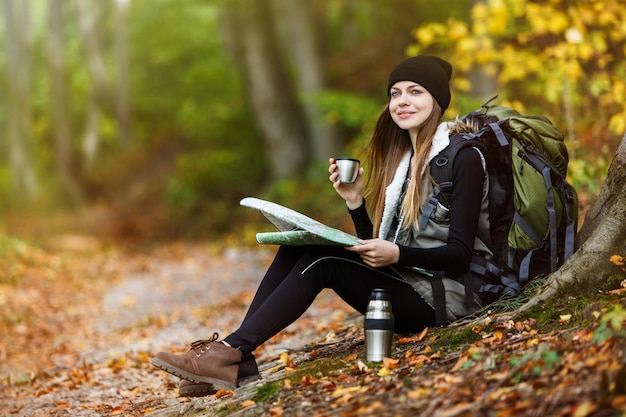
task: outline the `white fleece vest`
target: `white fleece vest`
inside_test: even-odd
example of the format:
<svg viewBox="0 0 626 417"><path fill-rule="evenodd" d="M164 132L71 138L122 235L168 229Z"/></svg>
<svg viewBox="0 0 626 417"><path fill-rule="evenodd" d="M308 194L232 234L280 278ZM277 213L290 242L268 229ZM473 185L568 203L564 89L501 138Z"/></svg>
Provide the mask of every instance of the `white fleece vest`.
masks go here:
<svg viewBox="0 0 626 417"><path fill-rule="evenodd" d="M450 224L445 221L449 214L443 207L437 209L435 219L430 219L426 227L422 230L396 230L393 220L401 203L402 191L408 172L410 164L411 152L407 152L397 168L392 181L386 189L384 209L379 230L379 238L388 240L404 246L430 248L446 245ZM467 314L464 302L465 290L464 285L453 279L444 277L443 282L446 294L446 305L448 320L455 320ZM420 268L413 268L392 266L431 306L434 306L431 282ZM446 122L439 125L433 140L428 159L428 163L450 144L449 133L451 123ZM489 236L488 203L488 193L489 185L488 176L485 176L481 214L479 220L479 229L478 236ZM423 184L425 192L421 201L420 215L423 211L434 191L433 187L429 180L422 175ZM475 252L490 253L486 244L476 236L474 246ZM475 296L477 307L481 307L480 298ZM437 221L437 211L441 211L440 218L441 222ZM486 173L486 164L482 153L483 167Z"/></svg>

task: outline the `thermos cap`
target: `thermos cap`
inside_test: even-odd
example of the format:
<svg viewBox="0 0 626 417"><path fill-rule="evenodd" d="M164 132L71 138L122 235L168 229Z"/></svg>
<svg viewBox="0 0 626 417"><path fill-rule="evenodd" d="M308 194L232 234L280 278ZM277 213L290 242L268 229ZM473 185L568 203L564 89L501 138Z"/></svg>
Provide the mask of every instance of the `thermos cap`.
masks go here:
<svg viewBox="0 0 626 417"><path fill-rule="evenodd" d="M371 291L370 300L382 300L387 301L389 300L389 296L387 290L378 288Z"/></svg>

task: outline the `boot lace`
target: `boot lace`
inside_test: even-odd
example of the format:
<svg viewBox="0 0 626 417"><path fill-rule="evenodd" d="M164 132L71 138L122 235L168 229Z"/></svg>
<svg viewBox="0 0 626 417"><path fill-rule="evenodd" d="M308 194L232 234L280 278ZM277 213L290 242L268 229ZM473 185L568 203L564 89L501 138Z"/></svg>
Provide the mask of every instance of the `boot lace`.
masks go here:
<svg viewBox="0 0 626 417"><path fill-rule="evenodd" d="M216 342L219 337L218 333L214 332L211 338L207 339L198 340L191 343L191 349L189 349L195 352L197 357L198 357L207 350L210 349L208 345L214 342Z"/></svg>

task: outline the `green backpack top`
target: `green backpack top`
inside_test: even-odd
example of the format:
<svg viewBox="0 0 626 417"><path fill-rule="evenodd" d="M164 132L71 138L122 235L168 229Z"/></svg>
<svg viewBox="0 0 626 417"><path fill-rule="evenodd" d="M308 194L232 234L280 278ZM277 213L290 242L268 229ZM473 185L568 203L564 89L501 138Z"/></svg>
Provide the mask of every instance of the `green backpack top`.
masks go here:
<svg viewBox="0 0 626 417"><path fill-rule="evenodd" d="M492 260L476 256L472 260L471 271L483 277L483 284L478 287L467 282L465 288L496 295L517 295L530 279L555 271L574 251L574 241L577 230L578 205L576 192L566 180L568 156L562 133L546 117L524 115L510 108L499 106L488 106L492 99L479 109L465 116L460 120L475 128L475 133L455 134L450 136L451 144L442 153L449 163L439 166L431 163L430 173L441 188L439 194L450 192L452 185L452 169L456 153L467 145L479 148L487 159L487 169L490 183L489 196L490 232L491 242L487 242L495 256ZM440 203L436 196L425 211L424 216L430 216L430 205ZM472 299L467 295L468 304Z"/></svg>

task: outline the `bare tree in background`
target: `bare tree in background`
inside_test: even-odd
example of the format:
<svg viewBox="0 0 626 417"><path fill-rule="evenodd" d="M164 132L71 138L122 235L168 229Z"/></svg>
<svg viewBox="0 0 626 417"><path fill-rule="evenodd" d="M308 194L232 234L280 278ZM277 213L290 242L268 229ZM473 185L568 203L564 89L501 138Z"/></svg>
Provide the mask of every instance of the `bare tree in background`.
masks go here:
<svg viewBox="0 0 626 417"><path fill-rule="evenodd" d="M271 180L291 177L299 174L309 161L307 145L307 129L301 108L296 98L287 72L283 65L274 31L273 18L268 0L257 0L252 2L245 0L229 0L224 7L226 23L227 37L232 43L233 57L243 77L243 91L250 105L258 126L266 142L268 155L273 171Z"/></svg>
<svg viewBox="0 0 626 417"><path fill-rule="evenodd" d="M102 113L102 108L106 105L109 88L106 78L106 74L100 46L100 33L98 25L102 18L102 2L89 0L75 0L75 4L77 11L79 27L82 36L88 67L92 82L83 144L83 150L86 162L91 164L96 157L100 141L98 127Z"/></svg>
<svg viewBox="0 0 626 417"><path fill-rule="evenodd" d="M31 129L32 121L30 97L31 80L30 69L30 55L29 18L28 2L19 0L4 0L5 30L7 69L9 116L8 124L9 156L13 185L18 198L30 198L34 196L37 190L37 183L31 155Z"/></svg>
<svg viewBox="0 0 626 417"><path fill-rule="evenodd" d="M129 6L130 0L115 0L115 7L116 16L115 35L116 62L118 71L118 75L116 89L116 111L119 128L119 134L123 142L129 142L131 139L130 122L131 117L130 102L129 60L127 31Z"/></svg>
<svg viewBox="0 0 626 417"><path fill-rule="evenodd" d="M98 132L98 126L103 112L113 115L118 127L117 132L122 142L128 142L130 138L130 115L128 46L127 31L128 0L116 0L112 3L99 0L75 0L79 26L83 42L87 65L91 79L92 87L88 111L85 136L83 147L85 158L88 163L92 163L97 154L100 140ZM115 15L115 47L116 61L118 73L116 87L110 80L105 67L102 43L103 30L102 23L107 16L108 8L113 3Z"/></svg>
<svg viewBox="0 0 626 417"><path fill-rule="evenodd" d="M64 29L65 25L64 18L64 4L67 4L62 0L48 0L48 29L45 37L51 87L50 89L51 95L50 100L55 149L55 157L60 180L63 188L67 193L73 203L80 203L82 199L81 187L74 175L76 165L75 154L72 141L73 136L72 132L70 112L68 106L69 101L65 55Z"/></svg>
<svg viewBox="0 0 626 417"><path fill-rule="evenodd" d="M318 161L326 161L330 157L337 156L341 149L341 145L337 140L335 128L324 120L324 115L315 98L326 89L325 78L319 42L321 37L317 32L317 28L313 6L311 0L301 0L296 2L292 0L274 0L274 7L279 20L285 28L285 32L281 39L281 45L292 59L300 97L309 130L309 138L314 159Z"/></svg>

